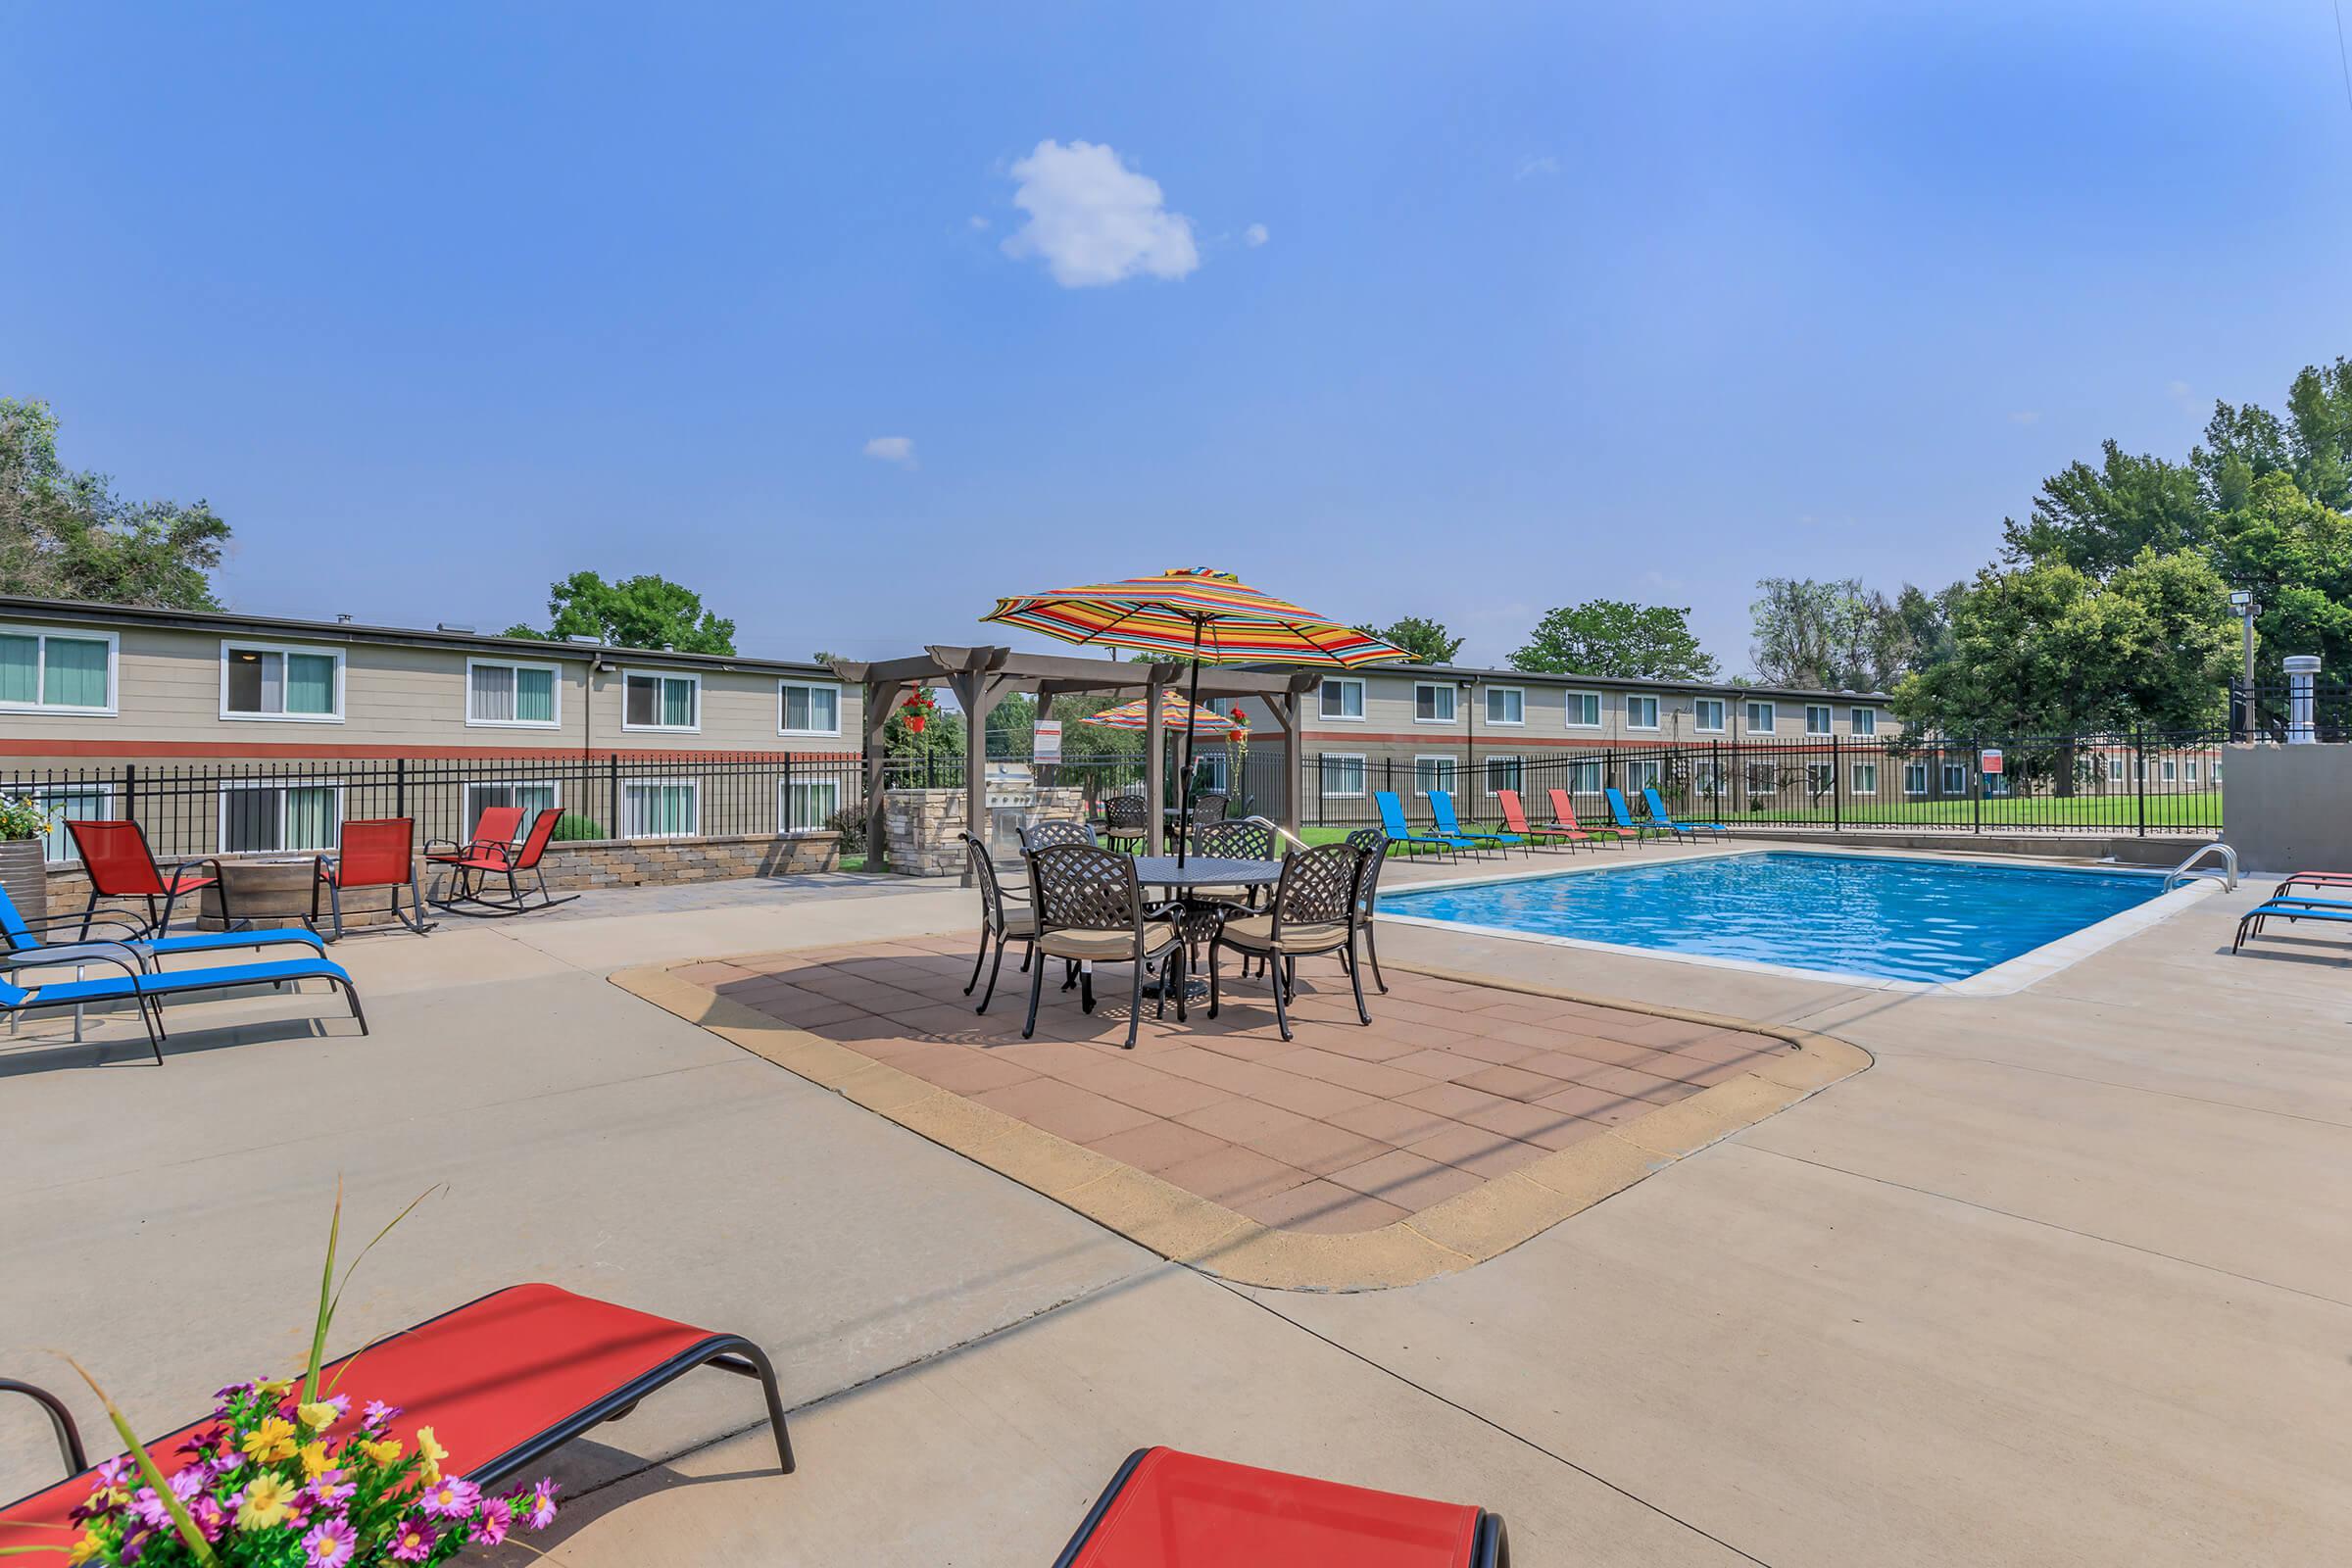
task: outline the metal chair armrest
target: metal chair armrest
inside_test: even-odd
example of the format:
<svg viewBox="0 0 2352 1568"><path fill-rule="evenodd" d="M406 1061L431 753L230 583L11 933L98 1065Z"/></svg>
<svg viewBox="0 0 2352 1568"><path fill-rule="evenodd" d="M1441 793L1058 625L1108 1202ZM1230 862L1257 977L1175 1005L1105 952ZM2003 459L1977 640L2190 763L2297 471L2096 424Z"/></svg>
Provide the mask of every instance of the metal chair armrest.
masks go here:
<svg viewBox="0 0 2352 1568"><path fill-rule="evenodd" d="M0 962L10 969L59 967L88 963L104 963L122 968L134 981L149 972L149 956L130 943L93 939L31 952L0 956ZM105 952L91 951L98 949L118 949L131 956L129 963Z"/></svg>
<svg viewBox="0 0 2352 1568"><path fill-rule="evenodd" d="M50 1419L69 1477L89 1469L87 1456L76 1425L69 1409L58 1396L41 1388L19 1380L0 1378L0 1392L21 1394L39 1403Z"/></svg>

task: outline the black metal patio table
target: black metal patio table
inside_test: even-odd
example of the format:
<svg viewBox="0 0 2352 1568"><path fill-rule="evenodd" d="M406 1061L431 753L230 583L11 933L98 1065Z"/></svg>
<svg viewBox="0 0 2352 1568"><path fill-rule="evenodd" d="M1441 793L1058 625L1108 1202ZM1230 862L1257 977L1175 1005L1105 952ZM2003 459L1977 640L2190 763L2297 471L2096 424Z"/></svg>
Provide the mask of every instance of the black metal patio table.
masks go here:
<svg viewBox="0 0 2352 1568"><path fill-rule="evenodd" d="M1186 890L1201 887L1253 888L1272 886L1280 880L1284 861L1271 859L1187 857L1180 864L1176 856L1138 856L1135 862L1140 885L1175 890L1189 913L1200 906L1183 896ZM1145 995L1156 998L1160 981L1153 979L1146 985ZM1205 995L1205 982L1189 982L1186 988L1188 999L1197 983Z"/></svg>

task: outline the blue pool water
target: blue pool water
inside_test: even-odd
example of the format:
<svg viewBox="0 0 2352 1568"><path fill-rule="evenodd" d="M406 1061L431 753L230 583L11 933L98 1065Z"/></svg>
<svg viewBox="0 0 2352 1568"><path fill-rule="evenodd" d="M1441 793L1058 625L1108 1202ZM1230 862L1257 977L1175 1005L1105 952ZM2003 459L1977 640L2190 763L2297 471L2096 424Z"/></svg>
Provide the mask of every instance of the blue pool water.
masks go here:
<svg viewBox="0 0 2352 1568"><path fill-rule="evenodd" d="M2146 873L2050 869L1825 854L1757 853L1530 878L1461 888L1383 892L1381 912L1545 935L1891 979L1936 982L1963 979L2152 899L2162 891L2162 876Z"/></svg>

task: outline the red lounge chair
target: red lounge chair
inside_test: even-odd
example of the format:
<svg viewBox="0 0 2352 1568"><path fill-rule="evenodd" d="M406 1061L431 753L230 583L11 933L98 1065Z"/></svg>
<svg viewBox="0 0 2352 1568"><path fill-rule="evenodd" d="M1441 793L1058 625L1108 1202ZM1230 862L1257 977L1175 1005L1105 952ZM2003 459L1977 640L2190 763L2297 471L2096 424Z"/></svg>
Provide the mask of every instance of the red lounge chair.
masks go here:
<svg viewBox="0 0 2352 1568"><path fill-rule="evenodd" d="M549 893L540 863L562 812L558 808L539 811L519 848L513 842L521 817L520 808L493 808L483 810L472 841L461 848L453 843L447 853L433 853L433 844L426 845L428 860L447 868L444 895L433 902L446 909L465 903L479 906L482 912L506 916L572 901L576 894L559 898ZM504 897L482 892L482 879L504 876L510 892ZM534 875L538 902L532 904L517 880L520 874Z"/></svg>
<svg viewBox="0 0 2352 1568"><path fill-rule="evenodd" d="M149 916L145 935L166 936L177 898L217 883L217 874L203 874L178 864L167 872L156 862L138 823L127 820L74 820L67 823L93 890L83 916L82 936L86 939L90 921L102 897L144 899ZM157 899L163 900L159 916Z"/></svg>
<svg viewBox="0 0 2352 1568"><path fill-rule="evenodd" d="M1583 830L1578 820L1569 790L1554 787L1547 791L1556 819L1553 826L1567 830L1578 841L1606 842L1613 848L1623 849L1622 835L1615 829Z"/></svg>
<svg viewBox="0 0 2352 1568"><path fill-rule="evenodd" d="M1567 842L1572 849L1580 842L1589 842L1592 836L1581 829L1553 824L1530 824L1516 791L1505 789L1494 793L1508 832L1530 842L1548 840Z"/></svg>
<svg viewBox="0 0 2352 1568"><path fill-rule="evenodd" d="M1295 1476L1155 1447L1130 1454L1054 1564L1054 1568L1508 1568L1508 1545L1501 1517L1471 1505L1450 1504Z"/></svg>
<svg viewBox="0 0 2352 1568"><path fill-rule="evenodd" d="M391 915L419 935L432 928L421 916L422 899L416 885L413 818L348 820L341 827L339 854L320 860L319 876L329 892L334 941L344 936L340 898L343 891L372 888L390 888ZM411 910L403 914L399 893L405 885L411 896Z"/></svg>
<svg viewBox="0 0 2352 1568"><path fill-rule="evenodd" d="M321 1389L332 1389L335 1372L352 1361L360 1363L343 1391L359 1404L374 1398L402 1407L401 1431L429 1425L448 1451L445 1469L485 1488L496 1486L600 1423L627 1415L641 1399L697 1367L709 1365L760 1381L783 1473L796 1468L772 1367L758 1347L738 1336L718 1334L534 1283L503 1290L384 1340L322 1369ZM0 1391L25 1394L41 1403L52 1420L71 1477L0 1509L0 1534L9 1545L69 1544L70 1511L88 1497L88 1462L70 1413L55 1396L29 1385L0 1380ZM208 1416L147 1446L158 1467L169 1475L189 1462L177 1449L189 1435L213 1424Z"/></svg>

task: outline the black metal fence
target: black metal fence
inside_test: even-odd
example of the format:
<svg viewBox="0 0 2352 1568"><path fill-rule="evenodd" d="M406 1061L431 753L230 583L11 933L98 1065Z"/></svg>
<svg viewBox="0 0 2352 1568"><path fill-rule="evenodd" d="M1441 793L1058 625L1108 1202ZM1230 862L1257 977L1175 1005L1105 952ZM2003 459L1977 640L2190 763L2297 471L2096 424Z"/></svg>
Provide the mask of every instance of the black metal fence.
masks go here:
<svg viewBox="0 0 2352 1568"><path fill-rule="evenodd" d="M1514 790L1533 820L1552 820L1551 790L1560 789L1585 826L1612 824L1606 789L1619 789L1636 816L1646 815L1642 790L1655 787L1672 815L1734 826L1838 828L1920 828L1981 832L2068 831L2118 834L2218 832L2222 827L2223 728L2206 731L1952 741L1824 737L1774 742L1705 743L1452 758L1309 753L1305 772L1305 820L1319 825L1351 826L1379 822L1376 794L1395 791L1410 822L1430 822L1429 791L1449 790L1462 820L1494 823L1501 817L1496 791Z"/></svg>
<svg viewBox="0 0 2352 1568"><path fill-rule="evenodd" d="M2335 682L2323 683L2315 679L2303 693L2289 683L2258 683L2250 687L2240 680L2232 684L2230 738L2245 741L2306 741L2336 744L2352 742L2352 685ZM2298 697L2308 698L2308 710L2298 710Z"/></svg>

